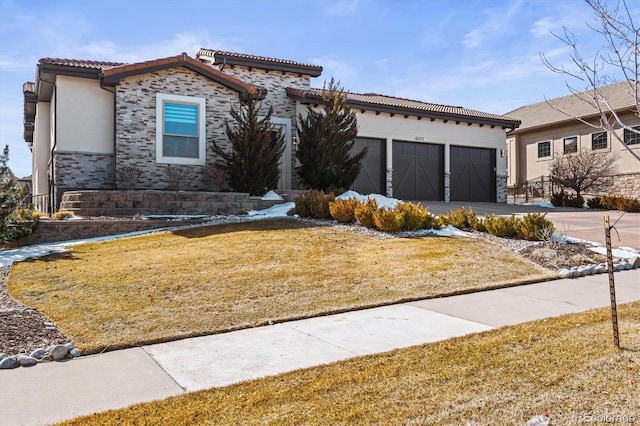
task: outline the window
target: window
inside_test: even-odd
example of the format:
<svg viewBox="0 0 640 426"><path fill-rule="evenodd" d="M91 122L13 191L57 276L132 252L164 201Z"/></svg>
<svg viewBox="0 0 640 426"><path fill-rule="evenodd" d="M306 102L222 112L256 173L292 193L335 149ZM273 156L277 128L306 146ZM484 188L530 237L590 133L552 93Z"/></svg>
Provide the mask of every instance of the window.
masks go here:
<svg viewBox="0 0 640 426"><path fill-rule="evenodd" d="M625 129L624 132L624 141L626 145L640 144L640 133L632 132L632 131ZM638 132L640 132L640 126L635 126L631 128L635 130Z"/></svg>
<svg viewBox="0 0 640 426"><path fill-rule="evenodd" d="M157 116L156 129L156 162L163 163L193 165L205 165L206 146L205 141L205 99L201 98L175 95L157 94L156 101L156 112Z"/></svg>
<svg viewBox="0 0 640 426"><path fill-rule="evenodd" d="M550 141L547 141L543 142L539 142L538 145L538 158L549 157L551 156L551 143Z"/></svg>
<svg viewBox="0 0 640 426"><path fill-rule="evenodd" d="M564 150L564 154L575 153L577 152L578 145L577 142L577 137L572 137L568 138L564 138L563 142Z"/></svg>
<svg viewBox="0 0 640 426"><path fill-rule="evenodd" d="M592 134L592 150L606 149L607 147L607 132L602 132L600 133L596 133Z"/></svg>

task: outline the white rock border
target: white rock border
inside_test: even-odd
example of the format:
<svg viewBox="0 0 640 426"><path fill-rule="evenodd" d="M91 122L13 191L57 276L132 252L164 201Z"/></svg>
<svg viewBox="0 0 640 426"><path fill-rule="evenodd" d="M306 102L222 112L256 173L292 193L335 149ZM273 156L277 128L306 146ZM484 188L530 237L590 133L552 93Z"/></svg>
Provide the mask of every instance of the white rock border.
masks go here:
<svg viewBox="0 0 640 426"><path fill-rule="evenodd" d="M36 349L28 355L23 353L11 356L4 353L0 353L0 370L5 369L13 369L19 367L28 367L37 365L38 363L54 361L62 361L68 359L72 359L81 356L81 351L74 347L74 343L51 345L45 349L41 348Z"/></svg>
<svg viewBox="0 0 640 426"><path fill-rule="evenodd" d="M589 275L599 274L608 272L608 263L601 263L597 265L591 265L575 266L571 268L563 268L558 270L558 276L562 278L574 278L583 277ZM640 268L640 256L635 255L625 259L621 259L613 263L613 271L616 272Z"/></svg>

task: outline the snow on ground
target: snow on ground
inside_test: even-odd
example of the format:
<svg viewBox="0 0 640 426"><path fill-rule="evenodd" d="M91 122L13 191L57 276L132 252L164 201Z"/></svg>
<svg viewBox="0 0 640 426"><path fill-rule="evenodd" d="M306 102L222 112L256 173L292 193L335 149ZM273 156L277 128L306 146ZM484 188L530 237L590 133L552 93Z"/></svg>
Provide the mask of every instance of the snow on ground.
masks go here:
<svg viewBox="0 0 640 426"><path fill-rule="evenodd" d="M383 208L393 209L401 201L394 198L387 197L380 194L376 194L362 195L354 191L350 190L336 197L338 199L345 199L354 198L359 201L365 203L369 199L374 199L377 203L378 207Z"/></svg>

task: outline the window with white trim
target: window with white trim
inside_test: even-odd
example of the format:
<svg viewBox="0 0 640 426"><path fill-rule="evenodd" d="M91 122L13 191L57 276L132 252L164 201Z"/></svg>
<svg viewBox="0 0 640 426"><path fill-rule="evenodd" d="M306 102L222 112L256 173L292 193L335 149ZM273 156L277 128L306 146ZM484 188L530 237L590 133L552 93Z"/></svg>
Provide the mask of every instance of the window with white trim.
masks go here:
<svg viewBox="0 0 640 426"><path fill-rule="evenodd" d="M592 134L592 150L606 149L608 144L607 136L607 132L599 132L601 133L596 133Z"/></svg>
<svg viewBox="0 0 640 426"><path fill-rule="evenodd" d="M551 155L551 142L549 141L545 141L543 142L539 142L537 147L538 153L538 158L550 157Z"/></svg>
<svg viewBox="0 0 640 426"><path fill-rule="evenodd" d="M161 163L191 165L205 165L206 159L206 140L205 112L206 102L204 98L159 93L156 97L156 162Z"/></svg>
<svg viewBox="0 0 640 426"><path fill-rule="evenodd" d="M627 146L628 145L640 144L640 126L635 126L631 128L636 131L636 132L626 129L624 129L624 142Z"/></svg>
<svg viewBox="0 0 640 426"><path fill-rule="evenodd" d="M564 138L563 140L564 154L575 153L577 152L578 148L578 146L577 137L570 137L568 138Z"/></svg>

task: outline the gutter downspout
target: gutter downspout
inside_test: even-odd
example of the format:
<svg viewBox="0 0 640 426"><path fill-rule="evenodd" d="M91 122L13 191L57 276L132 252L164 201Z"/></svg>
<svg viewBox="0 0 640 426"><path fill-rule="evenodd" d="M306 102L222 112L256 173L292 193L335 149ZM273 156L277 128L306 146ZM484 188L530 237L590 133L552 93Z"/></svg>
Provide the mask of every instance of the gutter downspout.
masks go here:
<svg viewBox="0 0 640 426"><path fill-rule="evenodd" d="M51 167L50 165L51 175L49 185L49 213L52 214L55 212L56 201L55 196L56 196L55 185L55 161L54 154L57 147L58 126L57 125L58 112L57 109L57 91L54 83L54 97L53 101L54 119L54 142L51 149L50 155Z"/></svg>
<svg viewBox="0 0 640 426"><path fill-rule="evenodd" d="M112 91L106 88L104 85L103 74L100 75L99 85L101 89L106 91L113 95L113 156L114 160L113 167L113 190L117 190L117 178L116 180L117 164L116 135L116 90Z"/></svg>

